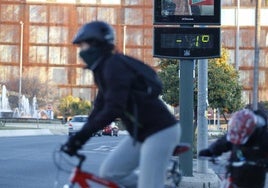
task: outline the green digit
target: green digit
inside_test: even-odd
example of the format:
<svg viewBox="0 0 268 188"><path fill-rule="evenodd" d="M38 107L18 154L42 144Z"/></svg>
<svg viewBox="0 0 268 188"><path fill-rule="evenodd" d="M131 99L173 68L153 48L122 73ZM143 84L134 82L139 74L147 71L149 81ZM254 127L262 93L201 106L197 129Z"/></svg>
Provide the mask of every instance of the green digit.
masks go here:
<svg viewBox="0 0 268 188"><path fill-rule="evenodd" d="M202 40L201 38L202 42L206 43L209 42L209 35L202 35Z"/></svg>
<svg viewBox="0 0 268 188"><path fill-rule="evenodd" d="M197 35L195 45L197 48L199 45L199 35ZM202 38L202 40L203 40L203 39Z"/></svg>

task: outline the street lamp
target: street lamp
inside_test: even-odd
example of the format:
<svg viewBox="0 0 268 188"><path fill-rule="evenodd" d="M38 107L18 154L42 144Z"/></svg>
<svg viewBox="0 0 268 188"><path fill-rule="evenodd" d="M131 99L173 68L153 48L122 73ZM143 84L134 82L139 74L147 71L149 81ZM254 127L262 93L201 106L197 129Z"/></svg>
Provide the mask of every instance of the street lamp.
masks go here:
<svg viewBox="0 0 268 188"><path fill-rule="evenodd" d="M21 86L22 82L21 84L22 80L22 69L23 53L23 36L24 28L24 24L21 20L20 23L20 27L21 25L20 30L20 60L19 75L19 113L21 109Z"/></svg>

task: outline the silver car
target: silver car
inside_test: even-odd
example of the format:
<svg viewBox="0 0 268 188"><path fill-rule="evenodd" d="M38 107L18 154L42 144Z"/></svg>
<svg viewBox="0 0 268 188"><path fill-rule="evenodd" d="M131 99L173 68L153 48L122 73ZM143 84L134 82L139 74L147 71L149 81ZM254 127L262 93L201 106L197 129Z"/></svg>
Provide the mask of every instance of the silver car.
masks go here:
<svg viewBox="0 0 268 188"><path fill-rule="evenodd" d="M71 136L81 129L85 123L86 123L88 119L88 115L75 115L77 116L73 116L73 117L68 123L69 129L68 127L68 132L69 136ZM96 136L102 136L102 131L103 130L99 131L98 132L93 134L92 136L98 135Z"/></svg>
<svg viewBox="0 0 268 188"><path fill-rule="evenodd" d="M88 117L88 115L75 115L77 116L73 116L71 120L68 123L69 128L68 130L69 136L73 135L74 133L80 130L87 121Z"/></svg>

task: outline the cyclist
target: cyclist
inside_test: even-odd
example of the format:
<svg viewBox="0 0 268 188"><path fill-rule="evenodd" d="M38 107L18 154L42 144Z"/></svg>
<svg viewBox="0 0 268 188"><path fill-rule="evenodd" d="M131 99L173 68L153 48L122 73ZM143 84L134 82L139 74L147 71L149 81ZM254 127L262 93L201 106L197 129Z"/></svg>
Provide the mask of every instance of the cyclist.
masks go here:
<svg viewBox="0 0 268 188"><path fill-rule="evenodd" d="M93 133L104 128L117 118L121 119L130 135L124 138L116 149L105 159L100 168L100 176L107 179L114 181L119 184L127 187L150 188L163 188L165 177L165 170L169 159L175 146L179 143L180 135L180 125L173 115L169 111L164 103L160 100L158 96L146 97L141 97L136 100L132 100L134 94L132 91L133 79L136 85L143 81L135 79L135 73L127 66L122 61L115 49L115 37L113 28L105 22L99 21L92 21L82 26L73 40L74 44L78 45L81 49L79 55L86 64L86 68L93 71L94 78L99 90L95 100L93 110L90 114L87 122L80 131L73 136L71 136L61 149L70 155L74 155L90 138ZM139 166L139 178L134 172ZM132 112L134 108L137 112Z"/></svg>
<svg viewBox="0 0 268 188"><path fill-rule="evenodd" d="M200 151L199 156L211 157L215 156L219 156L225 152L231 151L228 165L226 166L227 174L231 177L232 184L226 179L223 183L222 188L263 188L265 183L266 167L268 156L268 146L267 117L265 113L261 110L253 111L249 109L243 109L236 112L232 115L230 120L228 124L228 129L227 134L220 138L210 145L210 147ZM239 164L241 165L234 165Z"/></svg>

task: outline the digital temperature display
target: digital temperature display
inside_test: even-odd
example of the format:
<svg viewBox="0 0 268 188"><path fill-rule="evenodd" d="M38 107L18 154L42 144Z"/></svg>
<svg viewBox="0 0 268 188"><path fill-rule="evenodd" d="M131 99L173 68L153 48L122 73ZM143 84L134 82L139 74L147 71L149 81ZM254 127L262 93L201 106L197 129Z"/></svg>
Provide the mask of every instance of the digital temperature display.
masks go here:
<svg viewBox="0 0 268 188"><path fill-rule="evenodd" d="M198 28L192 27L187 28L179 27L154 27L154 56L157 57L183 58L186 59L209 58L220 57L220 28L206 28L196 27Z"/></svg>
<svg viewBox="0 0 268 188"><path fill-rule="evenodd" d="M214 44L214 36L210 34L211 35L207 34L161 34L161 48L187 48L191 49L196 48L213 48Z"/></svg>

